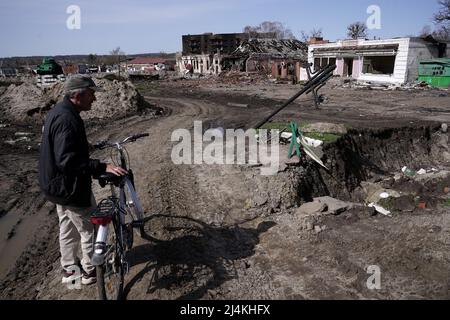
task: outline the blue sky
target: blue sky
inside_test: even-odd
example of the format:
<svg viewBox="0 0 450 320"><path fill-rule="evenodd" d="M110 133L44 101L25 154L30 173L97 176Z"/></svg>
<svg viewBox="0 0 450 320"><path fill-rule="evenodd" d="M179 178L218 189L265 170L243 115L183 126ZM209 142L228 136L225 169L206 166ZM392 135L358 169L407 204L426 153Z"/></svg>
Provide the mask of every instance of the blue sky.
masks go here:
<svg viewBox="0 0 450 320"><path fill-rule="evenodd" d="M314 28L322 28L325 39L334 40L345 38L347 25L356 21L366 21L369 16L366 11L369 5L378 5L381 9L381 30L371 30L368 36L386 38L418 34L425 25L432 25L432 16L438 9L437 0L326 0L322 1L290 0L161 0L107 0L0 0L0 57L17 56L70 54L107 54L119 45L126 54L154 52L172 52L181 51L181 35L186 34L197 34L206 32L221 33L241 32L246 25L257 25L264 21L279 21L292 30L295 36L299 36L301 30L309 31ZM70 5L77 5L81 10L81 28L77 30L69 30L65 24L70 15L66 11Z"/></svg>

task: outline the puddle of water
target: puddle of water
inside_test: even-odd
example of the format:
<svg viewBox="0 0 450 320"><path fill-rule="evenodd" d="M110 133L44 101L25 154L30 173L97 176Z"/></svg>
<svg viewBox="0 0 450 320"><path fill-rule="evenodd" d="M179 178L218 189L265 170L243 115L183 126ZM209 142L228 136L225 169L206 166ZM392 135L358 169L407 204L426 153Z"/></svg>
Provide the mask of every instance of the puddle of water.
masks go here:
<svg viewBox="0 0 450 320"><path fill-rule="evenodd" d="M37 229L48 215L48 209L44 206L35 214L27 216L23 216L15 213L14 211L9 213L0 219L0 230L1 234L0 243L0 279L6 276L14 265L16 261L33 239L36 232L40 231ZM15 225L15 235L8 240L8 234ZM22 220L20 224L16 225L21 218Z"/></svg>

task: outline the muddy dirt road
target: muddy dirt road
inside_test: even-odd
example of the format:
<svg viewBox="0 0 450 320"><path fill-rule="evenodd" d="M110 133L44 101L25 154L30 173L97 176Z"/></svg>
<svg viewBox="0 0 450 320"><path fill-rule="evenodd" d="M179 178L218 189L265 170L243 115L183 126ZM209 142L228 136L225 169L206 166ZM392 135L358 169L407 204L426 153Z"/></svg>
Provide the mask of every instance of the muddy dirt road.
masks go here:
<svg viewBox="0 0 450 320"><path fill-rule="evenodd" d="M450 123L450 99L439 92L389 92L381 98L379 93L371 91L343 91L339 87L328 91L329 102L316 111L310 102L300 110L294 106L275 119L279 121L289 120L339 123L355 130L323 148L324 159L332 174L326 173L308 160L284 166L276 176L262 177L259 168L243 165L174 165L171 160L171 133L178 128L192 129L194 120L202 120L205 127L237 128L256 122L292 91L268 86L261 88L199 87L182 83L163 82L137 86L149 104L163 108L165 114L160 117L134 116L100 126L88 126L89 140L116 139L138 132L148 132L151 136L128 146L136 178L136 184L147 216L145 240L135 236L135 244L130 253L131 269L126 277L125 298L130 299L449 299L450 215L445 188L450 186L448 134L440 133L437 121ZM24 145L2 147L1 154L2 236L15 228L9 239L3 240L0 299L97 299L95 285L81 290L69 290L61 284L57 235L57 219L53 207L41 198L36 180L37 150ZM316 197L329 195L358 205L337 215L321 213L306 214L298 207ZM380 188L396 190L402 195L392 203L393 217L377 214L363 204L372 189ZM422 181L398 176L402 165L439 169L439 173ZM381 288L372 290L367 287L369 266L378 266L381 272ZM417 208L414 201L417 195L428 202L425 209ZM1 129L4 138L21 128L13 126ZM227 102L248 103L250 108L228 107ZM95 152L92 157L108 160L108 152ZM95 184L97 199L107 194ZM39 129L32 129L37 141Z"/></svg>

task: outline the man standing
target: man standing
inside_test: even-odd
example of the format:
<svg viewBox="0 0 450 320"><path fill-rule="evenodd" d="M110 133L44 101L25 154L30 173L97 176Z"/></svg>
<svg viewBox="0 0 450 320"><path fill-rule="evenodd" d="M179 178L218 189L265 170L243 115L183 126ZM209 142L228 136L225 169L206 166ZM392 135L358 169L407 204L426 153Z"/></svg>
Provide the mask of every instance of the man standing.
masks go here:
<svg viewBox="0 0 450 320"><path fill-rule="evenodd" d="M75 278L80 264L77 254L81 241L82 258L81 262L82 270L81 284L91 284L96 282L95 268L91 263L91 257L93 252L94 228L90 221L90 213L95 209L96 205L91 186L92 181L91 176L97 176L106 172L121 175L127 174L124 169L89 158L89 146L86 136L84 122L80 116L81 112L90 110L92 104L95 100L95 92L98 88L90 77L84 76L74 76L66 81L65 88L65 96L62 102L58 103L48 114L44 124L39 163L39 182L46 199L56 204L59 219L61 264L63 268L62 283L71 283Z"/></svg>

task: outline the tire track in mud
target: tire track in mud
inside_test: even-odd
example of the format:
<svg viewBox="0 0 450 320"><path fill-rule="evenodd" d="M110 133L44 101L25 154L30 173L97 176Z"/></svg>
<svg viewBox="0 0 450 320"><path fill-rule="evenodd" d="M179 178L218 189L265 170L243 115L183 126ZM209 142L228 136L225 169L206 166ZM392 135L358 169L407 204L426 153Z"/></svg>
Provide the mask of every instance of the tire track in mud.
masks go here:
<svg viewBox="0 0 450 320"><path fill-rule="evenodd" d="M136 180L138 190L144 194L143 205L149 212L170 212L179 214L188 214L188 204L196 201L196 182L194 170L191 166L183 165L173 165L171 158L171 152L173 144L170 140L173 131L180 129L192 130L194 120L206 120L211 115L213 107L215 112L223 113L218 106L209 106L197 101L187 103L179 99L166 99L146 97L147 101L158 104L170 110L171 116L144 124L143 128L139 126L133 129L150 133L150 137L128 147L137 175Z"/></svg>
<svg viewBox="0 0 450 320"><path fill-rule="evenodd" d="M158 214L168 215L168 217L155 218L151 223L146 225L146 233L152 236L157 234L159 239L171 239L158 245L136 237L133 256L134 264L126 278L128 285L125 293L128 299L171 299L190 294L196 290L200 282L205 286L215 272L215 262L211 265L202 260L206 244L202 236L197 233L197 224L190 220L177 219L173 217L190 217L197 216L195 210L204 207L202 199L199 195L198 184L194 167L186 165L174 165L171 160L171 149L173 144L170 140L172 132L177 129L192 129L194 120L206 121L213 114L217 116L224 116L225 110L221 107L208 105L199 101L192 101L186 102L181 99L166 99L146 97L148 102L170 109L170 117L153 121L149 123L143 123L144 127L138 126L132 129L142 130L150 133L150 137L130 146L128 149L134 162L137 188L145 211ZM175 284L171 281L182 282L175 285L176 289L169 290L165 288ZM179 239L191 239L183 243L178 243ZM144 250L141 254L138 250L150 246L148 250ZM170 235L177 231L176 240ZM185 256L187 252L191 252L190 257Z"/></svg>
<svg viewBox="0 0 450 320"><path fill-rule="evenodd" d="M194 120L203 120L209 125L245 122L255 110L239 110L239 115L232 114L233 109L195 99L148 97L147 101L163 107L168 117L152 119L138 116L114 122L90 133L96 140L121 138L133 133L148 132L150 136L127 146L135 173L137 189L151 223L147 224L147 233L157 239L141 239L136 234L134 248L130 251L131 269L126 278L126 299L238 299L367 298L404 297L400 292L406 285L393 283L391 290L378 293L369 292L363 285L367 277L364 269L367 261L382 262L384 268L388 268L392 279L399 279L398 267L402 265L405 255L418 262L429 250L420 248L431 238L428 229L434 225L442 226L442 243L435 242L441 248L448 244L449 224L425 215L426 227L416 221L419 217L400 216L393 221L377 217L378 222L365 216L367 212L361 212L359 217L351 213L315 222L331 226L330 231L318 234L303 232L301 217L293 211L278 211L268 220L277 222L275 226L269 225L262 217L243 225L233 221L217 226L210 223L214 218L210 214L227 212L233 204L243 200L249 193L242 181L247 180L256 185L262 180L249 170L208 166L175 166L170 159L171 147L170 136L174 129L192 129ZM28 283L26 288L33 290L38 286L40 299L96 299L95 287L84 288L80 291L68 291L60 282L57 242L53 238L42 256L53 265L42 283L42 268L37 281ZM436 285L444 283L442 272L447 264L442 265L441 252L436 248L436 255L432 257L433 273L421 286L410 284L411 292L417 288L422 297L443 297L442 288L430 291L429 279ZM23 286L11 297L36 298L36 293L23 293L25 286L15 281L15 286ZM400 237L405 220L422 228L413 228ZM406 267L404 279L409 281L415 274ZM427 262L417 266L425 274L429 271ZM260 189L269 190L271 179ZM108 153L99 153L100 158L107 159ZM418 235L410 242L409 233ZM280 180L295 179L281 175ZM390 250L389 256L385 258L385 248ZM379 225L380 233L376 233L375 223ZM257 201L263 203L266 196ZM380 238L384 241L380 247Z"/></svg>
<svg viewBox="0 0 450 320"><path fill-rule="evenodd" d="M150 136L127 146L135 176L136 187L145 211L152 214L159 213L168 214L172 217L160 219L151 226L164 237L168 237L174 220L172 216L191 216L194 209L204 206L203 200L198 197L197 179L195 169L191 166L184 165L178 166L171 163L171 149L173 144L170 140L172 132L177 129L192 129L194 119L204 121L213 115L217 117L224 117L226 112L225 108L219 106L206 104L200 101L192 101L186 102L181 99L166 99L146 97L147 101L162 106L168 116L154 119L148 119L137 117L121 120L99 129L91 128L89 140L94 136L96 141L106 139L119 139L135 133L148 132ZM59 283L59 261L54 261L53 269L39 286L40 290L39 299L96 299L95 289L91 288L76 292L70 291ZM184 295L180 293L157 290L149 294L149 290L140 287L139 283L129 289L129 297L137 299L147 299L155 297L174 297ZM154 260L147 261L146 256L152 251L145 251L134 259L141 262L134 265L127 276L126 281L130 282L146 269L148 263ZM197 223L193 221L182 223L180 237L191 237ZM206 270L213 270L216 263L205 268L205 263L200 263L196 268L207 273L204 277L208 278L211 272ZM98 200L107 195L107 190L101 190L94 182L94 192ZM146 272L146 276L152 278L167 269L172 270L173 266L167 265L162 269L158 268L156 273L152 272ZM148 241L135 236L135 248L149 245ZM95 152L92 157L109 161L107 152ZM199 251L204 251L205 242L200 240ZM187 294L193 290L187 288Z"/></svg>
<svg viewBox="0 0 450 320"><path fill-rule="evenodd" d="M231 113L229 108L198 100L190 100L146 97L147 101L170 109L170 117L154 120L134 126L132 130L150 132L149 138L130 145L128 150L134 163L136 185L145 211L150 213L145 229L150 237L158 234L157 241L147 241L135 236L135 244L131 254L132 266L126 278L127 285L125 294L128 299L198 299L210 295L210 291L221 287L224 282L237 276L241 263L236 267L235 262L252 255L255 246L259 241L259 234L265 231L264 227L254 229L235 226L230 220L224 227L221 219L230 209L236 207L234 215L240 218L245 218L241 213L244 208L245 196L249 191L238 193L246 187L241 169L230 166L174 165L171 160L171 150L173 144L170 140L172 132L177 129L193 129L193 121L198 120L206 122L204 130L216 126L225 126L225 122L233 123L233 117L241 117ZM240 279L241 286L252 287L252 279L260 276L256 274L246 279Z"/></svg>

